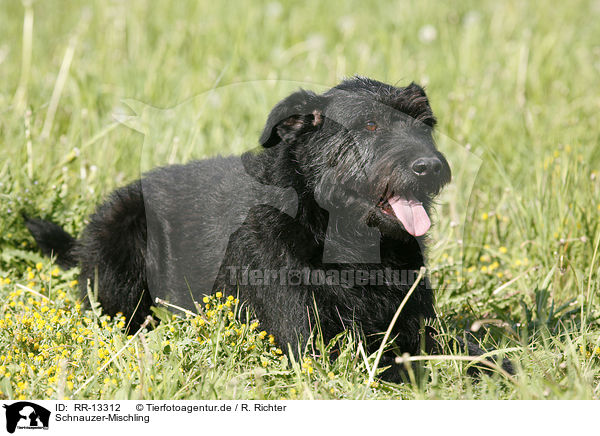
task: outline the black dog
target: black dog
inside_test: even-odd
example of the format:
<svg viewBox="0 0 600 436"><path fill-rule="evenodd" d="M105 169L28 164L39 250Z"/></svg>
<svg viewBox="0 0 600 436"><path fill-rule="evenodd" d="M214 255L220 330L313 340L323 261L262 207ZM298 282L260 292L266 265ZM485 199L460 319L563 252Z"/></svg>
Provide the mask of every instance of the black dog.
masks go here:
<svg viewBox="0 0 600 436"><path fill-rule="evenodd" d="M280 101L270 114L260 140L260 150L246 153L239 158L217 158L161 168L146 174L144 178L114 192L93 216L79 241L72 238L55 224L31 218L26 223L44 253L53 253L62 267L81 266L81 284L83 292L97 280L98 298L107 314L124 313L137 326L145 319L156 296L191 309L203 294L218 290L237 296L252 309L264 329L273 334L281 346L304 344L314 330L318 318L325 341L347 328L357 327L367 338L370 350L375 349L424 262L424 235L430 227L429 209L432 199L452 177L448 162L435 146L431 132L436 122L424 90L414 83L402 89L365 78L358 77L345 81L321 95L301 90ZM432 291L426 278L420 281L392 331L397 352L420 353L424 320L435 318ZM399 379L399 371L388 371L387 378Z"/></svg>

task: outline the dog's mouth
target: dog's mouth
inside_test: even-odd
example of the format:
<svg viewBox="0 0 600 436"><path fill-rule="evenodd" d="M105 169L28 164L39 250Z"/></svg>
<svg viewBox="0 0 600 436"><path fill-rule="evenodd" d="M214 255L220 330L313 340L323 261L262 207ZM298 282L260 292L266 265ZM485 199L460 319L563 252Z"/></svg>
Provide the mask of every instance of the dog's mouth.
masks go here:
<svg viewBox="0 0 600 436"><path fill-rule="evenodd" d="M417 199L412 193L406 193L402 195L390 195L381 199L377 206L383 214L393 217L400 221L406 231L410 234L416 237L424 235L428 231L431 226L431 222L422 202Z"/></svg>

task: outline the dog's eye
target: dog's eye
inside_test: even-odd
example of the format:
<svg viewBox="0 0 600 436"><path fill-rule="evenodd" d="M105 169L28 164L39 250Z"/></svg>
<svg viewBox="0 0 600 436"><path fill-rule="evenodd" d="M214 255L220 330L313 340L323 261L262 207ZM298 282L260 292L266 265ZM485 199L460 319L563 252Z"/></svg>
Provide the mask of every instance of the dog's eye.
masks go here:
<svg viewBox="0 0 600 436"><path fill-rule="evenodd" d="M371 132L376 130L377 129L377 125L376 122L372 121L368 121L366 124L366 129Z"/></svg>

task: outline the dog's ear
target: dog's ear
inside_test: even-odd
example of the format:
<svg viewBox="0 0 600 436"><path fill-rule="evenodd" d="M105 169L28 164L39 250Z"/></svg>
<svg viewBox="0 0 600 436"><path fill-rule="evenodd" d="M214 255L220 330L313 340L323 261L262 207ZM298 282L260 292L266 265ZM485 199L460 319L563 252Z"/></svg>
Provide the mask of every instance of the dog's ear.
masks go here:
<svg viewBox="0 0 600 436"><path fill-rule="evenodd" d="M311 91L299 90L279 102L272 110L269 116L259 141L263 147L271 147L282 141L291 144L295 142L299 136L305 133L316 130L323 124L324 97L317 95Z"/></svg>
<svg viewBox="0 0 600 436"><path fill-rule="evenodd" d="M412 82L410 85L403 89L401 95L403 104L401 110L413 118L433 128L436 124L436 120L434 116L427 96L423 88L416 83Z"/></svg>

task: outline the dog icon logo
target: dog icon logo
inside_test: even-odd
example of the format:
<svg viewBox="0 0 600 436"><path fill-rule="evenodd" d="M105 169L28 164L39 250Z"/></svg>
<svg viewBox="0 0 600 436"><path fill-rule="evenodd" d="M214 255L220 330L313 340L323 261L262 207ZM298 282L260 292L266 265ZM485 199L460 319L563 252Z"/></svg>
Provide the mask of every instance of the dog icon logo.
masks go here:
<svg viewBox="0 0 600 436"><path fill-rule="evenodd" d="M8 405L4 405L6 417L6 428L9 433L14 433L17 428L22 429L48 429L50 416L51 412L43 407L31 402L22 401Z"/></svg>

